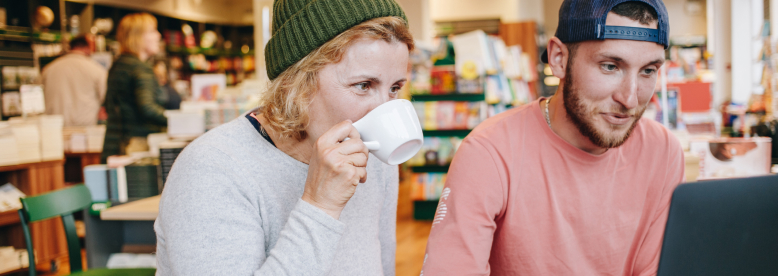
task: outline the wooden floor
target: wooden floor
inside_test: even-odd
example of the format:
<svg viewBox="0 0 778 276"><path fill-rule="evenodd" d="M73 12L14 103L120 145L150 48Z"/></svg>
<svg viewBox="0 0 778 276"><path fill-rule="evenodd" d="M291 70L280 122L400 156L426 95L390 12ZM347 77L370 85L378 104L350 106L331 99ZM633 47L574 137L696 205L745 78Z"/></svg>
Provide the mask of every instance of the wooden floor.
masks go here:
<svg viewBox="0 0 778 276"><path fill-rule="evenodd" d="M412 219L413 210L410 198L410 184L404 183L400 184L398 203L397 233L396 276L415 276L419 275L422 268L427 240L431 227L431 221L417 221ZM50 273L38 274L44 276L67 275L70 269L67 258L59 261L60 269L55 273ZM83 267L86 267L86 258L85 251L82 250L82 255Z"/></svg>
<svg viewBox="0 0 778 276"><path fill-rule="evenodd" d="M400 184L398 203L397 236L396 271L396 276L419 276L422 267L427 241L431 228L431 221L417 221L412 218L413 211L412 202L410 199L410 184L404 183Z"/></svg>

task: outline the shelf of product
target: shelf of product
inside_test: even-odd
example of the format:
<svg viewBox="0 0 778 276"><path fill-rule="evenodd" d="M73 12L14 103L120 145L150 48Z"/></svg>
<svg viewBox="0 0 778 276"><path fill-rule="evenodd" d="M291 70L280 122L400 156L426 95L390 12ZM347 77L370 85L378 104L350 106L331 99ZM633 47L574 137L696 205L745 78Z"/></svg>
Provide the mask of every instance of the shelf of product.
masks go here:
<svg viewBox="0 0 778 276"><path fill-rule="evenodd" d="M457 149L465 137L483 121L512 107L529 103L535 94L531 92L528 82L533 81L537 78L528 54L523 52L520 46L508 46L498 37L488 36L481 30L453 36L450 41L444 38L439 40L437 49L419 47L411 53L411 74L407 91L419 117L425 138L424 144L418 154L409 160L406 164L412 172L410 181L412 186L411 198L414 202L414 219L433 219L440 196L445 184L449 166Z"/></svg>
<svg viewBox="0 0 778 276"><path fill-rule="evenodd" d="M0 227L8 225L18 224L20 221L19 217L18 212L17 210L8 210L10 211L0 212Z"/></svg>
<svg viewBox="0 0 778 276"><path fill-rule="evenodd" d="M415 201L419 200L426 201L438 200L444 188L447 175L446 173L413 173L410 181L411 185L411 199Z"/></svg>
<svg viewBox="0 0 778 276"><path fill-rule="evenodd" d="M415 173L430 173L434 172L439 173L444 173L448 172L449 168L448 164L443 166L437 165L424 165L422 166L417 166L411 167L411 171Z"/></svg>
<svg viewBox="0 0 778 276"><path fill-rule="evenodd" d="M6 26L0 30L0 40L5 40L27 42L55 43L59 42L63 39L61 33L54 31L47 31L43 32L39 31L33 31L31 28L23 27Z"/></svg>
<svg viewBox="0 0 778 276"><path fill-rule="evenodd" d="M465 130L472 129L487 117L487 106L485 102L439 101L429 101L427 102L414 102L413 104L419 117L423 130Z"/></svg>
<svg viewBox="0 0 778 276"><path fill-rule="evenodd" d="M423 133L425 137L438 137L453 136L465 138L472 130L466 129L468 130L423 130Z"/></svg>
<svg viewBox="0 0 778 276"><path fill-rule="evenodd" d="M466 94L454 93L452 94L442 94L420 95L412 95L410 100L417 102L440 101L457 101L472 102L485 101L485 94Z"/></svg>
<svg viewBox="0 0 778 276"><path fill-rule="evenodd" d="M453 159L453 157L463 140L463 138L454 136L455 137L425 137L422 147L416 155L406 162L406 165L413 167L415 172L445 172L448 170L440 171L449 165ZM429 170L427 171L416 171L417 166L419 170Z"/></svg>

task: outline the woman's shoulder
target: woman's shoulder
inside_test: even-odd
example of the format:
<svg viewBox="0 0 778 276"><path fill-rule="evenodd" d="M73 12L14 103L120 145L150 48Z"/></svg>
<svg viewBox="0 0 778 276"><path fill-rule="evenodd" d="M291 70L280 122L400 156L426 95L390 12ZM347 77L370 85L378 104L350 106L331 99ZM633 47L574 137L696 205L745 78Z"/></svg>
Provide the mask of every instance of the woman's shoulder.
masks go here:
<svg viewBox="0 0 778 276"><path fill-rule="evenodd" d="M140 60L136 57L128 54L122 54L113 62L109 71L123 71L132 72L152 70L150 66Z"/></svg>
<svg viewBox="0 0 778 276"><path fill-rule="evenodd" d="M249 128L240 121L241 117L208 131L187 145L184 151L191 151L199 155L222 152L221 153L228 156L240 152L249 147L246 143L250 140L246 137L252 135Z"/></svg>
<svg viewBox="0 0 778 276"><path fill-rule="evenodd" d="M190 188L201 186L215 188L214 186L226 189L225 185L233 187L240 186L245 186L242 179L247 179L249 175L244 168L250 164L244 153L248 151L246 146L240 142L242 136L247 135L239 130L240 126L234 121L209 131L202 135L186 146L176 159L168 179L172 186L182 184Z"/></svg>
<svg viewBox="0 0 778 276"><path fill-rule="evenodd" d="M190 159L206 159L208 163L219 162L236 166L250 166L251 164L276 162L272 157L276 156L275 148L262 138L247 119L243 117L239 117L231 121L208 131L186 146L179 158Z"/></svg>

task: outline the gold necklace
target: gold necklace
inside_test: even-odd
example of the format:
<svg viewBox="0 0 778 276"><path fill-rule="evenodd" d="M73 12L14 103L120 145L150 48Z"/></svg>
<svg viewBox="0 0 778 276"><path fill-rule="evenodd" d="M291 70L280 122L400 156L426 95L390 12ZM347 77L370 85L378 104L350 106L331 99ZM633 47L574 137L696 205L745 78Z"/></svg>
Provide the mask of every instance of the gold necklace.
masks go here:
<svg viewBox="0 0 778 276"><path fill-rule="evenodd" d="M549 114L548 108L550 101L551 97L553 97L553 94L552 96L546 99L545 112L545 114L544 112L545 119L549 127L551 126Z"/></svg>

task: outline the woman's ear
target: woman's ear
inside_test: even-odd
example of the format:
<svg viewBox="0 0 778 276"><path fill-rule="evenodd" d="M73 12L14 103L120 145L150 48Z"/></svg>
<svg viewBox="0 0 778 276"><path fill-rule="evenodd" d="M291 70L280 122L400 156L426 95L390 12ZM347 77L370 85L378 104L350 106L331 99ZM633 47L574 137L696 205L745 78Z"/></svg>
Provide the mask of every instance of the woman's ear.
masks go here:
<svg viewBox="0 0 778 276"><path fill-rule="evenodd" d="M569 54L569 50L565 44L560 41L557 37L552 37L549 41L547 47L548 59L548 63L553 73L553 75L561 79L564 79L568 63Z"/></svg>

